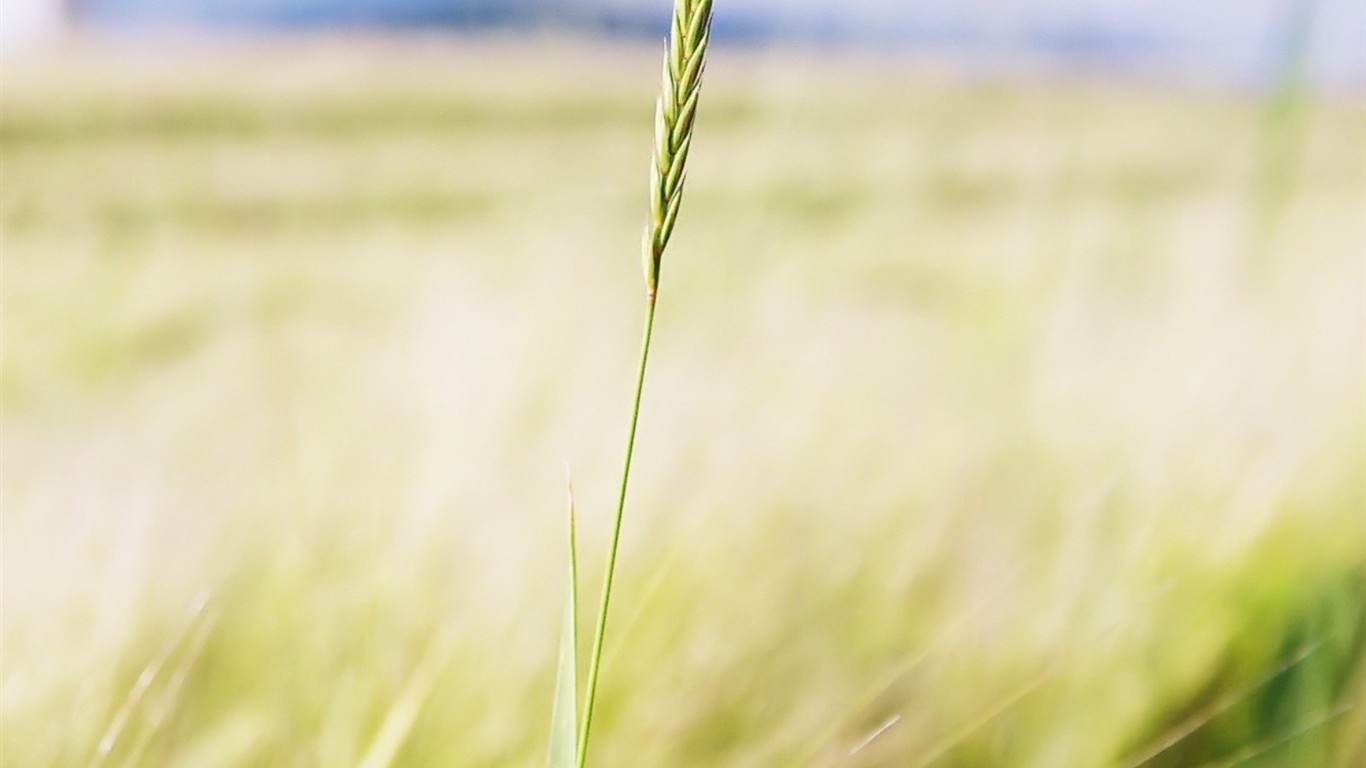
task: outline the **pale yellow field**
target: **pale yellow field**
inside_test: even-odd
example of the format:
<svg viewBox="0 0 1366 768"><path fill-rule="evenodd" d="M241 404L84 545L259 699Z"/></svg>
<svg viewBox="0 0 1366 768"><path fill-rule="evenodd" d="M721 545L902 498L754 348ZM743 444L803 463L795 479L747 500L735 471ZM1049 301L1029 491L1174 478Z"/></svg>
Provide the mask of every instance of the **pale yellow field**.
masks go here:
<svg viewBox="0 0 1366 768"><path fill-rule="evenodd" d="M1361 100L1165 91L1096 81L967 81L924 62L719 49L711 62L682 217L667 259L592 757L598 766L1358 766L1366 743L1366 112ZM620 455L641 312L639 253L658 51L573 42L425 39L263 42L156 54L87 48L47 61L6 61L0 98L3 240L3 763L8 766L535 766L543 759L564 567L564 465L576 483L586 578L596 585Z"/></svg>

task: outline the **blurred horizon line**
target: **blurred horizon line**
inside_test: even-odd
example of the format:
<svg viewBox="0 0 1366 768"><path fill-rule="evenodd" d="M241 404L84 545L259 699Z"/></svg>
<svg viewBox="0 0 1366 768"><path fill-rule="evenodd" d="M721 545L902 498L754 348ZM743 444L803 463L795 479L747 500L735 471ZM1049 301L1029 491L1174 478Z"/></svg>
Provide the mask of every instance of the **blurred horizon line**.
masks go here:
<svg viewBox="0 0 1366 768"><path fill-rule="evenodd" d="M1278 0L1214 2L1184 13L1167 13L1167 0L1146 3L1130 0L1090 3L1073 0L1040 4L1038 0L1016 0L1012 3L906 4L874 0L853 0L837 8L811 3L776 3L769 0L739 0L717 9L714 40L736 46L799 45L863 51L944 55L969 66L993 70L1024 62L1062 71L1126 75L1166 82L1263 88L1294 81L1314 87L1366 91L1366 55L1351 32L1366 30L1366 14L1349 0ZM76 31L81 37L120 38L300 33L438 31L461 32L551 32L621 39L657 40L668 33L670 4L624 0L190 0L170 5L153 0L13 0L7 8L1 51L31 50Z"/></svg>

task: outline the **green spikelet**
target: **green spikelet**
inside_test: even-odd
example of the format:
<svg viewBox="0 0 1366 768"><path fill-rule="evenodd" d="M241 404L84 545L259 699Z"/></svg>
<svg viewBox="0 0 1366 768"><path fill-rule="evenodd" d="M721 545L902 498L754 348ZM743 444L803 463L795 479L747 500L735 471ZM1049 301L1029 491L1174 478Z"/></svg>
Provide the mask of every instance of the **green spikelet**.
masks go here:
<svg viewBox="0 0 1366 768"><path fill-rule="evenodd" d="M651 213L643 244L645 275L648 292L653 295L657 288L662 257L673 230L681 202L686 175L686 165L699 98L712 17L712 0L676 0L674 8L670 40L664 63L661 93L656 107L654 156L650 176Z"/></svg>

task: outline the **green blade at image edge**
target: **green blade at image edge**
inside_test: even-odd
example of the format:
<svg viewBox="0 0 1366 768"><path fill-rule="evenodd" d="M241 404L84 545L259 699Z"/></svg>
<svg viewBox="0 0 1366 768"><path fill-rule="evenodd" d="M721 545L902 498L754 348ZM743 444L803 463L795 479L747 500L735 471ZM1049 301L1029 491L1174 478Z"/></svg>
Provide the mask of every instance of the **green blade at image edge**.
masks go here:
<svg viewBox="0 0 1366 768"><path fill-rule="evenodd" d="M575 505L571 485L568 498L569 520L568 542L569 556L569 570L558 657L547 761L547 768L574 768L578 749L577 739L578 727L577 704L577 574Z"/></svg>

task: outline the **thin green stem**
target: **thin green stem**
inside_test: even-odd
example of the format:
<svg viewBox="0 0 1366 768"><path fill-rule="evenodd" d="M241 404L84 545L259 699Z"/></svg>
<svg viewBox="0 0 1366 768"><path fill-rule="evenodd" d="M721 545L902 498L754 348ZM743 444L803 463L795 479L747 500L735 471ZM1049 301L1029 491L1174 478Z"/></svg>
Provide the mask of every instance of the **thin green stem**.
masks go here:
<svg viewBox="0 0 1366 768"><path fill-rule="evenodd" d="M590 658L576 764L577 768L585 768L598 681L619 544L631 465L656 306L656 294L652 289L647 295L647 301L643 335L617 505L609 547L596 628Z"/></svg>

